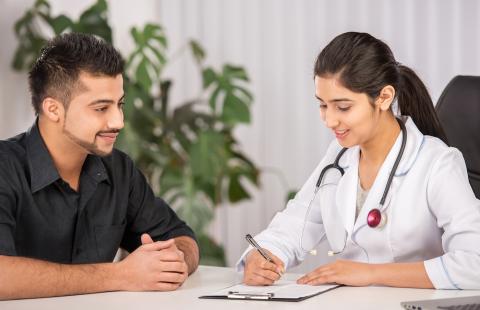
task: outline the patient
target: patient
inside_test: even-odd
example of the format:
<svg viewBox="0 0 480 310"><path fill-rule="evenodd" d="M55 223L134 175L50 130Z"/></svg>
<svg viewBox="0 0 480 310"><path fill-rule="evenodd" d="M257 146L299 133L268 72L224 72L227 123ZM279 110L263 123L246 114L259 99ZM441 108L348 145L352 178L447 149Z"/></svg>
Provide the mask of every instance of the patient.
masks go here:
<svg viewBox="0 0 480 310"><path fill-rule="evenodd" d="M123 290L134 291L167 291L177 289L197 267L199 259L198 247L193 232L162 199L155 197L145 178L128 156L113 147L117 136L124 125L123 120L124 91L122 74L123 62L119 53L109 44L91 35L72 33L59 36L48 42L30 72L29 79L33 107L37 116L33 125L24 133L0 143L0 299L11 299L54 296ZM131 252L122 262L111 263L119 246Z"/></svg>

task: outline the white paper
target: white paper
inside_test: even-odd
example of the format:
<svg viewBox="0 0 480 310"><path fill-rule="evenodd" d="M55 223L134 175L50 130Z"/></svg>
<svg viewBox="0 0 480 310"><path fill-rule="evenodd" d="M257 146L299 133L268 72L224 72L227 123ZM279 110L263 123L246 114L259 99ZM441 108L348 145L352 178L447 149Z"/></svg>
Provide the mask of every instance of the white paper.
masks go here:
<svg viewBox="0 0 480 310"><path fill-rule="evenodd" d="M246 295L257 296L268 295L270 294L273 299L297 299L314 295L336 287L339 285L323 285L317 286L297 284L295 281L281 280L269 286L251 286L240 284L225 288L208 296L219 296Z"/></svg>

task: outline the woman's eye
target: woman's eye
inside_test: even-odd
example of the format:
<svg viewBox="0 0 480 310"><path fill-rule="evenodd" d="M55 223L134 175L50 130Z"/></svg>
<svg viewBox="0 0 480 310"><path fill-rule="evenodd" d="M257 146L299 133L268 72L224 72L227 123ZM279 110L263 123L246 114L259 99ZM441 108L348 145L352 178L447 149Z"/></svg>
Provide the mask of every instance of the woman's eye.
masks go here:
<svg viewBox="0 0 480 310"><path fill-rule="evenodd" d="M322 109L326 109L327 107L327 105L325 104L319 104L319 108Z"/></svg>

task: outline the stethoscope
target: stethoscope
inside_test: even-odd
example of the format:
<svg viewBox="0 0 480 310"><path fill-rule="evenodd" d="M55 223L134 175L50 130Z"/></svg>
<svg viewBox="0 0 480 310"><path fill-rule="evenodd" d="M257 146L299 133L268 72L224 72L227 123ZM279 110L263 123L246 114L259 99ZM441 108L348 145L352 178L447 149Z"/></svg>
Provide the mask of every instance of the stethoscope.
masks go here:
<svg viewBox="0 0 480 310"><path fill-rule="evenodd" d="M375 208L370 210L367 216L367 225L371 228L381 228L386 224L387 218L386 214L382 213L382 210L391 185L392 181L402 157L405 149L407 138L407 133L406 128L402 120L398 118L396 119L400 126L402 133L402 140L400 149L389 176L381 199L379 204L379 208ZM335 169L339 171L342 177L345 171L339 164L341 158L348 148L343 148L338 154L333 163L326 166L322 169L316 183L313 196L308 205L304 220L300 242L300 247L304 250L302 243L307 218L312 204L322 184L325 174L331 169ZM345 249L347 241L345 237L343 248L339 251L328 251L328 255L331 256L342 253ZM316 250L309 251L312 255L316 255Z"/></svg>

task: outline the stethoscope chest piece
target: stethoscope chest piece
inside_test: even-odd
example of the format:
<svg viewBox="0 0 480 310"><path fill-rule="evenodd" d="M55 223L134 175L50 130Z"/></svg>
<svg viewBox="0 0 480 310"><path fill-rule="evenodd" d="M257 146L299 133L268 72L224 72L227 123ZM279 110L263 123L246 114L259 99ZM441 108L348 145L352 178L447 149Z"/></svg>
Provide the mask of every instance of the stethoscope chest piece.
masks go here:
<svg viewBox="0 0 480 310"><path fill-rule="evenodd" d="M401 160L406 146L407 138L407 130L402 120L397 117L397 121L400 127L402 134L402 139L400 149L394 163L387 180L383 194L379 204L379 208L372 209L368 212L367 219L367 225L371 228L381 228L387 223L387 215L382 211L385 201L398 166ZM301 236L300 239L300 245L302 249L303 232L305 228L305 223L312 203L320 187L321 187L324 176L329 169L337 169L343 177L344 169L339 164L340 159L347 150L347 148L342 148L332 164L327 165L322 169L315 186L314 194L308 205ZM343 248L339 251L328 251L328 255L331 256L342 253L346 246L347 242L345 238ZM316 250L310 251L312 255L316 255Z"/></svg>
<svg viewBox="0 0 480 310"><path fill-rule="evenodd" d="M370 210L367 216L367 223L369 227L374 228L381 228L385 225L387 221L387 217L385 213L382 213L379 209L375 208L375 209Z"/></svg>

